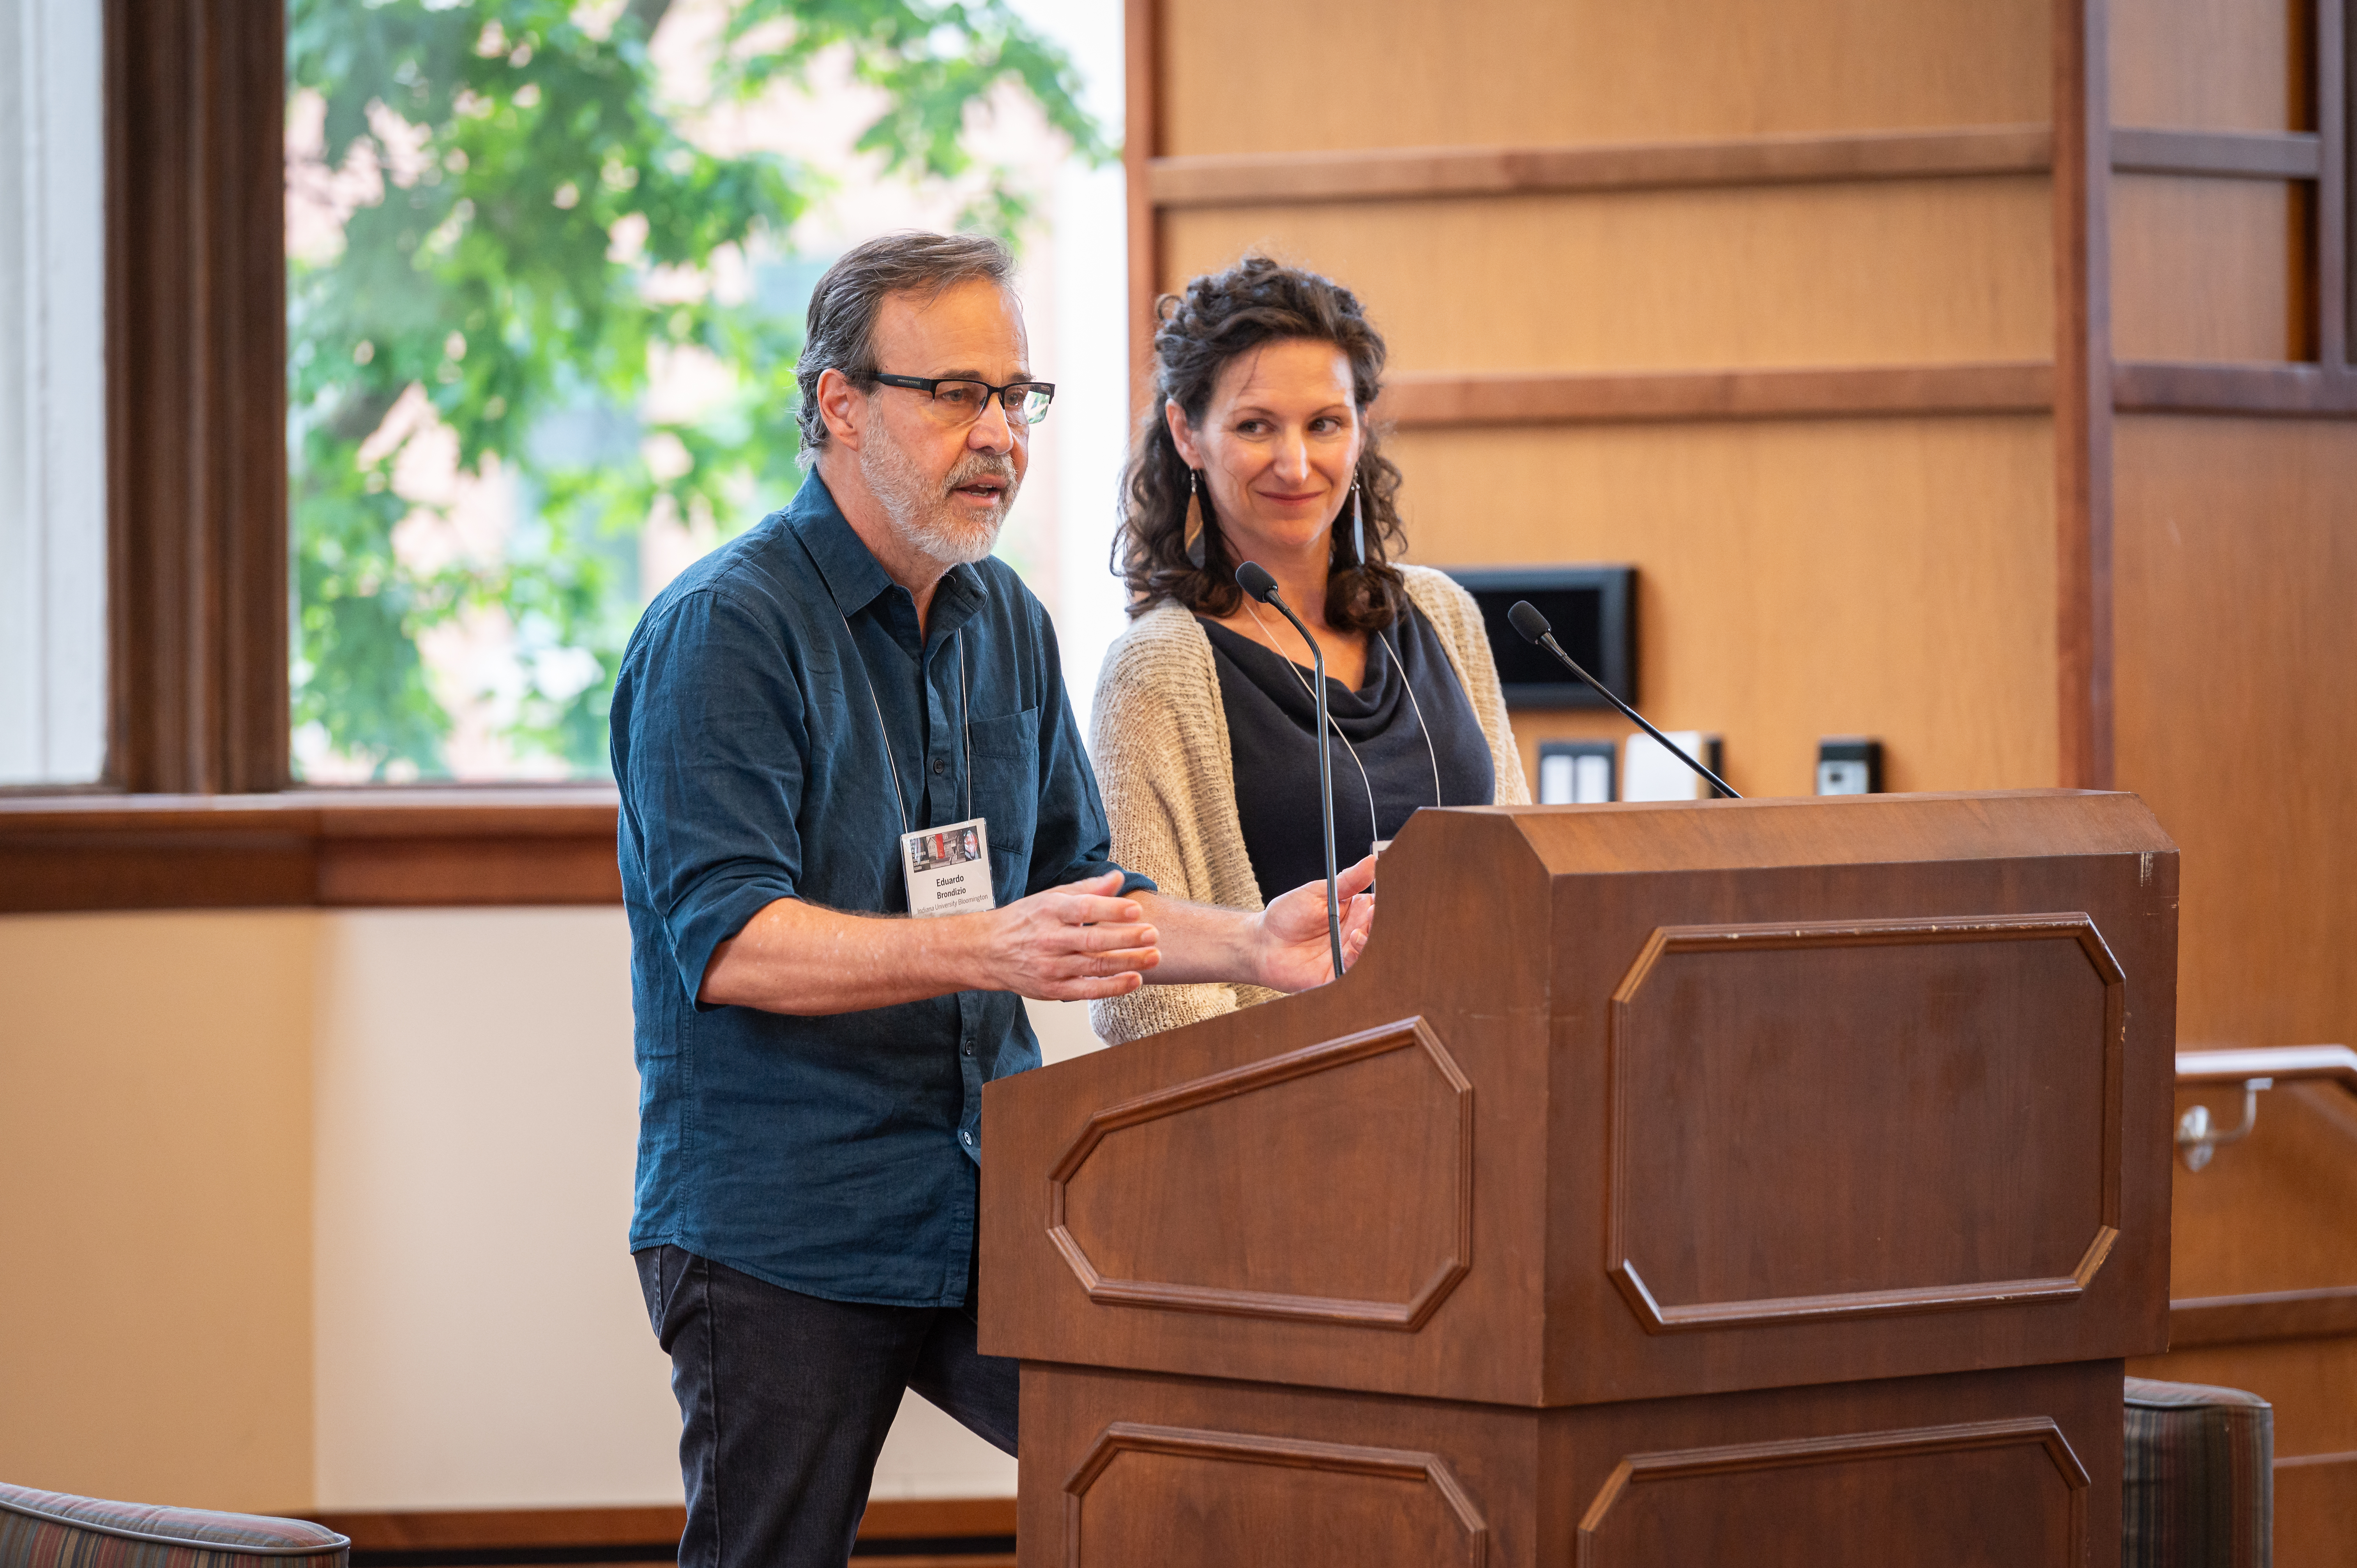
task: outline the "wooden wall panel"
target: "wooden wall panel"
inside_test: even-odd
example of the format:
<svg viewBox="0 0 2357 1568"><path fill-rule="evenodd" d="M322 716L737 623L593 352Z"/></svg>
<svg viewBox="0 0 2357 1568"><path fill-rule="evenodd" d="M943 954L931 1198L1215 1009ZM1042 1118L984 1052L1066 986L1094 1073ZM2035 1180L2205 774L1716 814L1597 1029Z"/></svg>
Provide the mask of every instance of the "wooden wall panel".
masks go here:
<svg viewBox="0 0 2357 1568"><path fill-rule="evenodd" d="M2356 581L2357 423L2123 416L2119 431L2117 562L2118 753L2120 786L2140 792L2183 849L2184 906L2180 970L2180 1037L2190 1046L2357 1040L2357 965L2349 955L2357 920L2357 719L2350 684L2357 664Z"/></svg>
<svg viewBox="0 0 2357 1568"><path fill-rule="evenodd" d="M1158 156L1366 147L1650 140L2044 121L2049 111L2047 5L2040 0L1786 0L1771 6L1719 0L1472 0L1441 8L1422 0L1370 0L1343 11L1243 0L1192 0L1161 8Z"/></svg>
<svg viewBox="0 0 2357 1568"><path fill-rule="evenodd" d="M1990 178L1174 211L1166 218L1164 287L1230 263L1253 245L1330 274L1353 286L1388 338L1395 371L1461 371L2024 360L2048 358L2052 338L2049 201L2040 177Z"/></svg>
<svg viewBox="0 0 2357 1568"><path fill-rule="evenodd" d="M1900 790L2033 787L2056 781L2050 424L2027 416L1408 432L1394 438L1413 559L1445 565L1624 560L1639 563L1640 702L1656 724L1724 732L1729 783L1749 794L1809 794L1818 736L1865 733L1884 738L1887 788ZM1626 725L1590 715L1518 713L1515 728L1527 751L1541 738L1624 734Z"/></svg>
<svg viewBox="0 0 2357 1568"><path fill-rule="evenodd" d="M2123 175L2114 179L2111 215L2114 348L2121 360L2277 361L2314 357L2309 189L2287 182Z"/></svg>
<svg viewBox="0 0 2357 1568"><path fill-rule="evenodd" d="M2129 1374L2244 1388L2270 1400L2276 1407L2276 1452L2280 1457L2357 1452L2357 1337L2285 1340L2265 1345L2221 1346L2128 1361Z"/></svg>
<svg viewBox="0 0 2357 1568"><path fill-rule="evenodd" d="M2357 1518L2357 1452L2278 1463L2276 1473L2276 1501L2275 1568L2345 1568L2349 1561L2350 1520Z"/></svg>
<svg viewBox="0 0 2357 1568"><path fill-rule="evenodd" d="M2309 0L2123 0L2110 6L2112 105L2115 124L2212 130L2276 131L2313 129L2312 102L2306 79Z"/></svg>

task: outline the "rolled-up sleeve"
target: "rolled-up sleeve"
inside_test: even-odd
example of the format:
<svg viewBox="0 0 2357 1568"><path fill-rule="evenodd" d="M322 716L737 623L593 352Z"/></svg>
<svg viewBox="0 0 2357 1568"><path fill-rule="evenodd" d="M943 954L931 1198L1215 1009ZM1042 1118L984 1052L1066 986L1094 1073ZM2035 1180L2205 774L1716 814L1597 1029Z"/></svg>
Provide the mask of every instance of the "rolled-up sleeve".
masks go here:
<svg viewBox="0 0 2357 1568"><path fill-rule="evenodd" d="M621 851L626 859L635 852L647 900L666 934L678 982L694 1003L714 951L769 903L795 896L804 854L799 827L811 742L802 694L792 676L793 661L772 630L721 593L709 589L683 596L640 626L617 682L612 726L615 770L621 799Z"/></svg>

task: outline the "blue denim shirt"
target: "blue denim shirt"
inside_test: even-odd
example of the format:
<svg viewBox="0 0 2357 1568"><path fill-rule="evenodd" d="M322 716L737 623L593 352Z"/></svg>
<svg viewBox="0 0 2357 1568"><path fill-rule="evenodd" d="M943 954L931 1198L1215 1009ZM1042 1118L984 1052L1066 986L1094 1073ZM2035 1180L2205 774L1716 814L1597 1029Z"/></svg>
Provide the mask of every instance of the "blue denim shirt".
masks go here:
<svg viewBox="0 0 2357 1568"><path fill-rule="evenodd" d="M1039 1064L1039 1046L1015 993L970 992L860 1013L802 1018L694 1000L714 949L770 901L790 897L846 911L905 912L892 760L909 829L986 817L991 878L998 905L1112 868L1106 817L1065 694L1050 618L1009 567L996 560L952 568L940 583L921 637L911 595L889 579L813 473L789 507L683 573L648 608L626 650L612 704L612 763L620 791L619 857L631 935L640 1128L632 1250L668 1243L785 1287L840 1301L952 1306L963 1299L975 1230L981 1086Z"/></svg>

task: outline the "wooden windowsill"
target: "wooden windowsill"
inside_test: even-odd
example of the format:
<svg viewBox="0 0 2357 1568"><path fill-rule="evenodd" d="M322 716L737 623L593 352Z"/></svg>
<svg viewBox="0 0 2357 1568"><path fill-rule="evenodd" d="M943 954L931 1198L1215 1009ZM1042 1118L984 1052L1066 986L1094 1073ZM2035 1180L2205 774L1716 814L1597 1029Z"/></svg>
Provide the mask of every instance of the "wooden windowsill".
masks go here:
<svg viewBox="0 0 2357 1568"><path fill-rule="evenodd" d="M313 789L263 795L140 795L90 793L0 798L0 913L182 908L612 904L621 897L615 850L617 796L610 785Z"/></svg>

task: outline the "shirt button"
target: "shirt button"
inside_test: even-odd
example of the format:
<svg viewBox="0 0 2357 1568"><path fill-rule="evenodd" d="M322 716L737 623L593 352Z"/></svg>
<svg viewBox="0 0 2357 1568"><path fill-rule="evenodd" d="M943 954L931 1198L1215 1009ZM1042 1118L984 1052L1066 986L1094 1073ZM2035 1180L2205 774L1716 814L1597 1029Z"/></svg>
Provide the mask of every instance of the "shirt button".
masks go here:
<svg viewBox="0 0 2357 1568"><path fill-rule="evenodd" d="M945 759L938 757L932 761L932 772L937 776L944 775L947 770L947 765Z"/></svg>
<svg viewBox="0 0 2357 1568"><path fill-rule="evenodd" d="M974 1140L971 1133L966 1131L961 1131L960 1137L962 1143L970 1145Z"/></svg>

